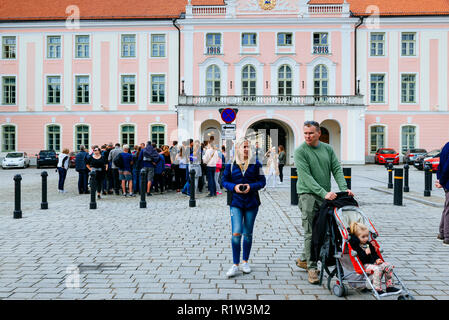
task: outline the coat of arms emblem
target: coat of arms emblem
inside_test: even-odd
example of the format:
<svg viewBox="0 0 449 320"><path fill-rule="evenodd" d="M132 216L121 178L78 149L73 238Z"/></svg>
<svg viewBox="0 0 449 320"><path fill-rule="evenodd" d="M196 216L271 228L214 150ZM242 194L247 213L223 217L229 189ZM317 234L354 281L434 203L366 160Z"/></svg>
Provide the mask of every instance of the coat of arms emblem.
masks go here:
<svg viewBox="0 0 449 320"><path fill-rule="evenodd" d="M273 9L276 5L276 0L259 0L259 6L264 10L269 10Z"/></svg>

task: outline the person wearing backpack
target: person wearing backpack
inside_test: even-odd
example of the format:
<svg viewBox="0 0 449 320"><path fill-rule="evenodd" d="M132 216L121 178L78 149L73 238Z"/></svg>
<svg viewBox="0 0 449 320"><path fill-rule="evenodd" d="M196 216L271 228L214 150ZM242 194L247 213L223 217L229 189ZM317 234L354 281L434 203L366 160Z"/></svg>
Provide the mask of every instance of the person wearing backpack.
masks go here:
<svg viewBox="0 0 449 320"><path fill-rule="evenodd" d="M59 155L58 158L57 171L59 175L58 190L59 193L67 193L64 189L64 184L66 177L68 169L69 163L69 158L68 153L69 155L69 149L65 148Z"/></svg>
<svg viewBox="0 0 449 320"><path fill-rule="evenodd" d="M151 186L154 179L154 173L156 165L160 160L159 155L152 145L151 141L148 141L146 147L140 152L138 161L141 161L142 165L146 172L147 178L147 195L152 197L151 190ZM141 192L145 192L142 189Z"/></svg>
<svg viewBox="0 0 449 320"><path fill-rule="evenodd" d="M114 190L116 195L119 195L120 186L119 173L119 168L115 165L114 161L117 156L124 151L120 148L120 143L116 143L114 149L109 152L108 160L111 164Z"/></svg>
<svg viewBox="0 0 449 320"><path fill-rule="evenodd" d="M85 147L86 146L82 145L80 147L80 152L76 155L75 160L75 169L78 173L79 174L78 183L78 188L79 194L87 194L89 193L88 186L88 170L86 166L87 162L88 153L86 152Z"/></svg>

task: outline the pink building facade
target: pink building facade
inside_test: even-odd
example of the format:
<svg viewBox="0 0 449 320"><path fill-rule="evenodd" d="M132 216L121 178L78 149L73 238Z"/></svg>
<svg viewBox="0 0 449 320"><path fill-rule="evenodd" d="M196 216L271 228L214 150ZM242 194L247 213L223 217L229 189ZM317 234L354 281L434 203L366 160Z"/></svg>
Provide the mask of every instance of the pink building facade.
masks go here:
<svg viewBox="0 0 449 320"><path fill-rule="evenodd" d="M449 76L448 72L449 10L436 16L429 13L391 14L381 0L374 9L362 6L361 1L249 0L228 0L223 3L177 3L180 15L175 19L82 20L80 29L68 29L65 21L8 21L0 24L2 41L0 115L2 153L17 150L33 154L47 148L77 150L80 144L92 145L118 141L132 144L153 140L160 144L169 144L174 140L182 141L190 138L206 140L211 136L224 145L219 109L230 108L238 110L236 122L237 138L245 135L255 139L264 148L281 144L285 146L289 163L293 163L293 151L303 141L302 128L305 120L317 120L323 128L323 140L332 145L343 164L360 164L372 161L376 148L390 147L402 152L410 148L438 149L449 137Z"/></svg>

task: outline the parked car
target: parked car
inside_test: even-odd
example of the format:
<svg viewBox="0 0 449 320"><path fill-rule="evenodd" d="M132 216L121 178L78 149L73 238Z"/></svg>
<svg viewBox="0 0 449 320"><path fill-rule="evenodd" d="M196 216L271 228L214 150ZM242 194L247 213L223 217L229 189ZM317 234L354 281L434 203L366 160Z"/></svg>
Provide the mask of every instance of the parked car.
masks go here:
<svg viewBox="0 0 449 320"><path fill-rule="evenodd" d="M2 168L4 169L16 167L23 168L29 167L30 163L30 160L26 152L9 152L3 160L2 163Z"/></svg>
<svg viewBox="0 0 449 320"><path fill-rule="evenodd" d="M424 161L425 164L429 164L430 165L433 172L437 172L440 161L440 159L439 154L437 157L427 158Z"/></svg>
<svg viewBox="0 0 449 320"><path fill-rule="evenodd" d="M76 165L75 164L76 153L74 152L70 152L69 155L70 159L69 157L69 167L71 168L75 168Z"/></svg>
<svg viewBox="0 0 449 320"><path fill-rule="evenodd" d="M394 149L390 148L381 148L376 151L375 158L375 163L378 164L388 164L390 163L395 164L399 164L399 153L397 153Z"/></svg>
<svg viewBox="0 0 449 320"><path fill-rule="evenodd" d="M419 156L416 158L413 164L415 168L416 168L419 170L423 170L423 163L424 159L428 158L439 157L439 155L441 151L441 149L436 149L424 154L426 155Z"/></svg>
<svg viewBox="0 0 449 320"><path fill-rule="evenodd" d="M41 150L38 155L36 153L37 159L37 166L38 170L41 167L46 166L57 167L58 161L58 157L57 153L53 150Z"/></svg>
<svg viewBox="0 0 449 320"><path fill-rule="evenodd" d="M408 149L405 154L404 157L404 163L409 164L413 164L417 157L423 155L427 153L428 152L424 149Z"/></svg>

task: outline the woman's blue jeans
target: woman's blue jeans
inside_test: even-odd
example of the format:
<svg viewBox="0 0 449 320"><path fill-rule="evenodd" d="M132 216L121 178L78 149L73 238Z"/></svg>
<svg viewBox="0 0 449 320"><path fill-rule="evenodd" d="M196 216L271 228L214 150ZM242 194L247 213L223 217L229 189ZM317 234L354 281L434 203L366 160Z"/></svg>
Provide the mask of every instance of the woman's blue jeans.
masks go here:
<svg viewBox="0 0 449 320"><path fill-rule="evenodd" d="M59 173L58 190L64 190L64 184L66 177L67 173L67 169L61 167L57 167L58 173Z"/></svg>
<svg viewBox="0 0 449 320"><path fill-rule="evenodd" d="M252 237L253 229L255 221L258 211L258 207L245 209L230 206L230 210L232 230L232 240L233 264L240 264L240 257L242 234L243 236L243 248L242 261L248 261L251 249L252 243Z"/></svg>

